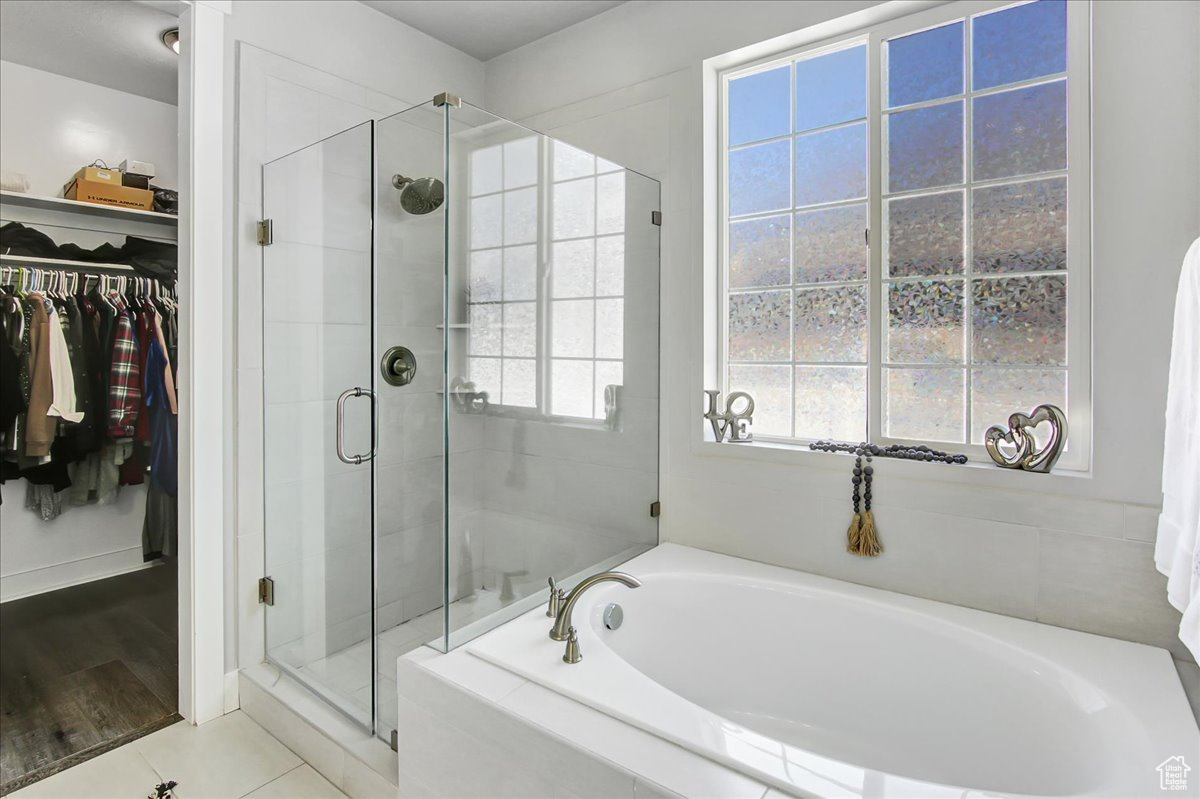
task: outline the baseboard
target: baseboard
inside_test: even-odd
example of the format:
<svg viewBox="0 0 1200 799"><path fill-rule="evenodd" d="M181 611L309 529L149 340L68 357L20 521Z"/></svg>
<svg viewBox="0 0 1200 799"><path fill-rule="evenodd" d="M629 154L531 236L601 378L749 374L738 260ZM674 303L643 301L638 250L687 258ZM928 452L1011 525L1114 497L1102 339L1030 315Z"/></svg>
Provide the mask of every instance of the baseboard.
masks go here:
<svg viewBox="0 0 1200 799"><path fill-rule="evenodd" d="M0 603L7 602L97 580L129 573L158 565L158 561L144 562L140 545L111 552L6 575L0 575Z"/></svg>

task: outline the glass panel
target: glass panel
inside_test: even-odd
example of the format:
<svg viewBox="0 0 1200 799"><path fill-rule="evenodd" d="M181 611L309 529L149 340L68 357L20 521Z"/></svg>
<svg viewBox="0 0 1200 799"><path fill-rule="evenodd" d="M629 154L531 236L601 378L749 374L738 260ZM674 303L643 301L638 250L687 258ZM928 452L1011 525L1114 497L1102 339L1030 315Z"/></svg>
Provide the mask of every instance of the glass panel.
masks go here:
<svg viewBox="0 0 1200 799"><path fill-rule="evenodd" d="M531 245L512 247L506 247L503 252L503 299L507 301L536 299L536 247Z"/></svg>
<svg viewBox="0 0 1200 799"><path fill-rule="evenodd" d="M796 62L796 131L804 131L864 118L866 114L867 72L866 45L859 46Z"/></svg>
<svg viewBox="0 0 1200 799"><path fill-rule="evenodd" d="M515 407L534 407L536 403L536 364L535 360L529 360L506 357L502 360L503 389L501 401L505 405Z"/></svg>
<svg viewBox="0 0 1200 799"><path fill-rule="evenodd" d="M888 41L886 50L887 66L888 106L893 107L937 99L963 93L964 54L963 22L954 23Z"/></svg>
<svg viewBox="0 0 1200 799"><path fill-rule="evenodd" d="M599 358L607 358L620 359L623 355L624 314L623 309L624 301L620 299L596 300L596 330L595 355Z"/></svg>
<svg viewBox="0 0 1200 799"><path fill-rule="evenodd" d="M790 166L790 144L785 140L736 150L729 153L729 214L733 216L784 209L790 206L789 170Z"/></svg>
<svg viewBox="0 0 1200 799"><path fill-rule="evenodd" d="M790 131L789 118L790 67L784 67L739 78L729 82L729 140L732 146L784 135Z"/></svg>
<svg viewBox="0 0 1200 799"><path fill-rule="evenodd" d="M504 181L504 189L510 189L537 184L538 174L538 152L536 136L529 136L518 140L506 142L503 147Z"/></svg>
<svg viewBox="0 0 1200 799"><path fill-rule="evenodd" d="M592 296L594 284L594 263L595 245L592 239L580 239L563 242L554 242L552 249L551 272L553 287L553 296L559 298Z"/></svg>
<svg viewBox="0 0 1200 799"><path fill-rule="evenodd" d="M866 439L866 413L867 391L865 367L805 367L795 367L795 436L800 438L823 439L858 442Z"/></svg>
<svg viewBox="0 0 1200 799"><path fill-rule="evenodd" d="M1063 274L1031 277L987 278L973 281L974 302L973 317L973 362L978 363L1044 365L1066 365L1066 278Z"/></svg>
<svg viewBox="0 0 1200 799"><path fill-rule="evenodd" d="M275 219L274 245L261 251L264 285L310 284L312 304L295 302L295 293L266 291L261 301L264 323L263 405L265 568L275 583L275 604L266 608L266 659L338 706L368 729L374 720L372 623L373 611L372 465L345 464L337 458L333 433L336 402L341 393L354 387L374 389L373 331L371 314L335 312L337 308L370 309L373 304L371 123L366 123L263 166L263 214ZM371 402L366 396L346 402L344 443L350 453L368 453L372 444ZM291 187L302 184L312 191L294 192Z"/></svg>
<svg viewBox="0 0 1200 799"><path fill-rule="evenodd" d="M792 384L790 367L746 364L729 364L729 391L745 391L755 398L755 409L749 431L755 435L770 435L787 437L791 435Z"/></svg>
<svg viewBox="0 0 1200 799"><path fill-rule="evenodd" d="M536 304L532 302L519 302L515 303L503 303L503 355L507 357L534 357L536 353Z"/></svg>
<svg viewBox="0 0 1200 799"><path fill-rule="evenodd" d="M866 280L869 250L865 238L867 223L867 204L855 205L797 213L795 217L795 283L834 281Z"/></svg>
<svg viewBox="0 0 1200 799"><path fill-rule="evenodd" d="M893 113L887 116L888 140L888 191L900 192L960 183L963 178L963 104L958 101L935 106Z"/></svg>
<svg viewBox="0 0 1200 799"><path fill-rule="evenodd" d="M502 153L500 145L481 149L472 153L470 158L471 170L471 194L474 196L496 192L502 188Z"/></svg>
<svg viewBox="0 0 1200 799"><path fill-rule="evenodd" d="M483 197L471 200L471 215L470 241L471 247L475 249L500 246L502 242L502 198L499 194Z"/></svg>
<svg viewBox="0 0 1200 799"><path fill-rule="evenodd" d="M905 281L888 284L887 294L888 308L888 323L886 335L886 360L891 363L963 363L963 337L964 315L962 281Z"/></svg>
<svg viewBox="0 0 1200 799"><path fill-rule="evenodd" d="M528 188L504 193L504 242L509 245L537 241L537 188Z"/></svg>
<svg viewBox="0 0 1200 799"><path fill-rule="evenodd" d="M888 274L895 277L929 275L956 274L963 272L963 195L961 191L893 199L887 202L887 254Z"/></svg>
<svg viewBox="0 0 1200 799"><path fill-rule="evenodd" d="M1066 386L1066 370L1012 369L988 369L972 371L971 416L971 443L982 444L986 429L995 424L1007 429L1009 416L1016 411L1028 413L1037 405L1049 403L1063 409L1067 409Z"/></svg>
<svg viewBox="0 0 1200 799"><path fill-rule="evenodd" d="M488 393L492 401L498 401L501 397L501 358L477 358L471 357L469 365L469 370L472 381L475 385L477 391Z"/></svg>
<svg viewBox="0 0 1200 799"><path fill-rule="evenodd" d="M596 285L595 289L597 296L616 296L624 293L625 236L610 236L596 239Z"/></svg>
<svg viewBox="0 0 1200 799"><path fill-rule="evenodd" d="M941 441L949 443L964 443L964 370L957 368L920 369L885 368L886 389L883 424L886 436L891 438Z"/></svg>
<svg viewBox="0 0 1200 799"><path fill-rule="evenodd" d="M469 347L471 355L490 355L497 356L501 354L502 346L502 304L476 304L470 308L470 343Z"/></svg>
<svg viewBox="0 0 1200 799"><path fill-rule="evenodd" d="M790 282L790 269L791 230L788 216L774 216L740 222L731 222L729 226L729 287L734 288L786 285Z"/></svg>
<svg viewBox="0 0 1200 799"><path fill-rule="evenodd" d="M556 181L562 181L594 174L595 170L595 156L560 141L554 141L552 146L554 174L552 178Z"/></svg>
<svg viewBox="0 0 1200 799"><path fill-rule="evenodd" d="M596 226L595 211L595 179L582 179L563 183L555 183L553 189L553 236L557 239L574 238L594 235Z"/></svg>
<svg viewBox="0 0 1200 799"><path fill-rule="evenodd" d="M798 289L795 293L795 360L803 362L826 362L867 361L868 306L867 308L867 286L848 286L825 289Z"/></svg>
<svg viewBox="0 0 1200 799"><path fill-rule="evenodd" d="M616 173L602 176L597 179L597 202L596 235L602 235L622 232L625 227L625 199L624 195L625 177L624 173Z"/></svg>
<svg viewBox="0 0 1200 799"><path fill-rule="evenodd" d="M863 123L800 136L795 139L796 167L795 203L796 207L865 197L867 165L866 140L866 125Z"/></svg>
<svg viewBox="0 0 1200 799"><path fill-rule="evenodd" d="M591 358L594 354L593 345L594 323L594 300L557 300L552 303L551 354L555 357L576 357Z"/></svg>
<svg viewBox="0 0 1200 799"><path fill-rule="evenodd" d="M1065 169L1067 165L1066 120L1066 81L1055 82L973 98L973 139L974 179L987 180Z"/></svg>
<svg viewBox="0 0 1200 799"><path fill-rule="evenodd" d="M730 360L785 360L790 359L791 291L771 291L752 293L736 294L729 296L729 323L728 356Z"/></svg>
<svg viewBox="0 0 1200 799"><path fill-rule="evenodd" d="M619 361L596 361L594 387L595 393L593 418L607 420L607 414L616 413L619 409L623 378L623 363Z"/></svg>
<svg viewBox="0 0 1200 799"><path fill-rule="evenodd" d="M980 90L1066 71L1066 2L1062 0L1040 0L979 16L973 20L973 49L972 82L975 89Z"/></svg>
<svg viewBox="0 0 1200 799"><path fill-rule="evenodd" d="M471 267L470 298L471 302L489 302L501 300L502 252L498 249L486 250L476 251L471 254Z"/></svg>
<svg viewBox="0 0 1200 799"><path fill-rule="evenodd" d="M1066 270L1067 184L1064 178L975 189L973 203L973 267L976 272L1016 272Z"/></svg>
<svg viewBox="0 0 1200 799"><path fill-rule="evenodd" d="M593 384L593 365L591 360L557 360L553 361L552 398L552 413L562 416L591 418L593 414L594 389Z"/></svg>

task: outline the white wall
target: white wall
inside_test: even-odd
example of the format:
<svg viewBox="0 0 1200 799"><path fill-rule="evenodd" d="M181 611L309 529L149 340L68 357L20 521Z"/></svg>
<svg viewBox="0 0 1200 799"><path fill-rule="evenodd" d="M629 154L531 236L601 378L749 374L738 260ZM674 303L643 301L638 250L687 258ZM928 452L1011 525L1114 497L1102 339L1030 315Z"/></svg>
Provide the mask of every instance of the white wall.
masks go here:
<svg viewBox="0 0 1200 799"><path fill-rule="evenodd" d="M63 186L80 167L100 158L115 168L125 156L155 163L158 185L177 187L177 106L0 60L0 168L27 174L32 194L61 196ZM126 486L113 504L70 507L57 519L44 523L35 512L24 509L26 483L22 479L4 485L5 502L0 508L0 602L125 572L142 567L141 535L145 501L144 486ZM123 236L39 226L60 243L74 242L91 247L105 241L121 243Z"/></svg>
<svg viewBox="0 0 1200 799"><path fill-rule="evenodd" d="M62 196L63 187L79 168L101 158L114 169L126 156L154 163L157 167L156 185L177 189L177 106L5 61L0 61L0 89L4 113L0 115L0 169L24 173L30 179L32 195Z"/></svg>
<svg viewBox="0 0 1200 799"><path fill-rule="evenodd" d="M700 445L703 332L701 59L875 5L867 2L632 2L488 62L487 94L489 109L592 150L664 179L663 278L663 539L955 603L1158 645L1187 658L1175 635L1180 616L1164 601L1164 580L1153 569L1152 552L1159 488L1171 308L1181 257L1200 229L1200 62L1195 43L1200 35L1200 6L1186 2L1107 2L1094 5L1094 417L1094 465L1090 476L1009 474L985 466L955 469L933 464L876 462L876 510L886 552L878 559L859 559L844 553L849 487L847 461L826 455ZM630 110L649 106L668 109L669 123ZM616 115L624 116L623 136L607 134Z"/></svg>

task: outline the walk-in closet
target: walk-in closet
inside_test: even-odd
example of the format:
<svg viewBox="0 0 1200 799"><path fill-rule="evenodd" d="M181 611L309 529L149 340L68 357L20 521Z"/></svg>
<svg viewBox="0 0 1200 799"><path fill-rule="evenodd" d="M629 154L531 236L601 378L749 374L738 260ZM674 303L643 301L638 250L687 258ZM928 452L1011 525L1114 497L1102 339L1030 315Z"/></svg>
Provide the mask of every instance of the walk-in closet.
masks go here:
<svg viewBox="0 0 1200 799"><path fill-rule="evenodd" d="M0 423L0 794L5 794L178 720L178 383L180 376L178 275L179 207L178 18L151 3L123 2L3 2L0 6Z"/></svg>

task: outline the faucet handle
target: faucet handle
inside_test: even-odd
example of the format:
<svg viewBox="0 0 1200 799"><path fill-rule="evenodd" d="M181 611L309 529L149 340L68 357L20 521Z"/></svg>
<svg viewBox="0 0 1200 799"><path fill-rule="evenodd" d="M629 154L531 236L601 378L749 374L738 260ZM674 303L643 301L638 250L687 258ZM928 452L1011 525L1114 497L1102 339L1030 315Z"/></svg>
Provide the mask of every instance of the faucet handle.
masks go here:
<svg viewBox="0 0 1200 799"><path fill-rule="evenodd" d="M546 615L547 617L556 618L565 595L565 589L558 588L553 576L548 579L550 593Z"/></svg>
<svg viewBox="0 0 1200 799"><path fill-rule="evenodd" d="M576 664L583 658L579 647L577 631L575 626L569 627L565 651L562 660L568 664Z"/></svg>

